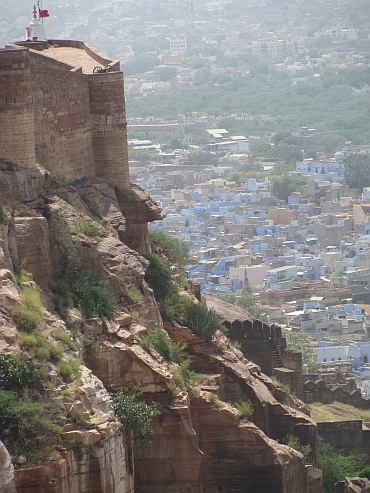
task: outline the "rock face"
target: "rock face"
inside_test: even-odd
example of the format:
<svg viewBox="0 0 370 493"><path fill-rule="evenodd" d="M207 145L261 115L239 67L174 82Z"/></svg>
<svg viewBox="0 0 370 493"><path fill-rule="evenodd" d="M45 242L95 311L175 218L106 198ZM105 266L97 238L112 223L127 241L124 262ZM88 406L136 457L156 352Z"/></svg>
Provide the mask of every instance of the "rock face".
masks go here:
<svg viewBox="0 0 370 493"><path fill-rule="evenodd" d="M370 481L366 478L346 478L346 480L336 484L336 493L370 493Z"/></svg>
<svg viewBox="0 0 370 493"><path fill-rule="evenodd" d="M16 493L15 485L14 480L14 468L11 462L11 459L3 443L0 441L0 491L2 493Z"/></svg>
<svg viewBox="0 0 370 493"><path fill-rule="evenodd" d="M115 190L99 179L80 180L72 186L54 184L47 189L48 174L38 169L15 172L0 172L0 187L7 199L5 209L12 213L15 197L32 207L33 215L13 215L13 221L0 221L0 295L4 301L0 308L0 351L37 359L35 348L20 348L17 338L19 331L12 317L12 308L23 298L14 278L14 263L24 260L44 298L43 319L38 325L48 340L55 344L58 330L63 330L71 339L72 333L55 313L50 291L50 279L70 281L81 266L90 271L92 279L107 281L117 306L114 320L83 319L78 309L70 309L68 321L74 326L74 349L66 341L62 347L64 361L81 356L80 377L67 384L50 361L46 366L53 388L45 388L59 402L64 415L58 445L53 445L59 456L39 467L19 468L13 474L17 493L158 493L320 493L320 474L313 468L308 472L298 452L278 442L288 433L296 435L303 445L310 444L316 454L316 426L305 413L304 405L286 394L239 351L227 349L226 339L221 336L217 343L208 343L192 334L188 328L175 323L166 323L165 328L172 341L185 341L192 368L206 374L211 381L173 395L174 382L170 364L155 351L145 351L138 343L151 327L163 327L158 307L144 277L148 262L138 252L151 252L146 222L162 218L156 204L139 188ZM160 413L152 422L153 442L149 449L134 445L115 417L109 392L114 387L127 390L139 384L146 402L157 401ZM5 449L0 445L0 482L0 493L12 493L13 469ZM237 400L251 400L254 413L246 420L234 406ZM101 229L98 235L86 235L76 225L90 223ZM54 241L51 249L48 238Z"/></svg>
<svg viewBox="0 0 370 493"><path fill-rule="evenodd" d="M145 191L136 185L131 185L131 188L117 188L117 194L118 202L123 214L126 219L126 230L121 236L122 241L133 249L143 254L151 253L150 241L148 232L147 223L157 220L163 219L163 215L158 206L145 192Z"/></svg>

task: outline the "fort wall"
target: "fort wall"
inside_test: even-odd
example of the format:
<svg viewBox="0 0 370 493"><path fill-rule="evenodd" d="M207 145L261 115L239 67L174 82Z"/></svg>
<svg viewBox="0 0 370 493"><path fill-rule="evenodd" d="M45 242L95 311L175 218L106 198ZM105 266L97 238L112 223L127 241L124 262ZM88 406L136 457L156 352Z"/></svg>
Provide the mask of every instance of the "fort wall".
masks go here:
<svg viewBox="0 0 370 493"><path fill-rule="evenodd" d="M59 40L49 40L44 42L21 42L0 50L0 123L2 131L0 135L0 158L25 168L31 168L38 162L55 176L68 182L85 177L98 177L117 187L130 187L127 145L127 135L123 76L118 63L99 53L87 43L81 41ZM94 64L103 68L108 64L113 71L93 73Z"/></svg>
<svg viewBox="0 0 370 493"><path fill-rule="evenodd" d="M31 72L29 53L27 49L11 50L2 49L0 53L0 126L1 130L0 135L0 149L1 157L6 161L12 161L22 167L29 167L35 165L34 114L32 97Z"/></svg>
<svg viewBox="0 0 370 493"><path fill-rule="evenodd" d="M30 52L30 56L32 79L33 101L35 120L35 145L37 161L57 177L61 177L68 181L85 176L95 176L95 169L93 152L90 113L88 80L80 70L73 71L71 66L49 58L42 54Z"/></svg>

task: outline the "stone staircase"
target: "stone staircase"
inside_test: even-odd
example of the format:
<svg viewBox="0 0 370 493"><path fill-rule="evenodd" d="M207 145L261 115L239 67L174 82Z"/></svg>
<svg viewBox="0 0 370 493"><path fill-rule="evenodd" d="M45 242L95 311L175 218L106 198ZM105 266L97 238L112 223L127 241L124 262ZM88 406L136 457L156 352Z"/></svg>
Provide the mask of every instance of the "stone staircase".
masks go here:
<svg viewBox="0 0 370 493"><path fill-rule="evenodd" d="M271 347L275 362L275 367L278 368L282 368L283 366L283 364L276 346L274 343L275 342L270 341Z"/></svg>

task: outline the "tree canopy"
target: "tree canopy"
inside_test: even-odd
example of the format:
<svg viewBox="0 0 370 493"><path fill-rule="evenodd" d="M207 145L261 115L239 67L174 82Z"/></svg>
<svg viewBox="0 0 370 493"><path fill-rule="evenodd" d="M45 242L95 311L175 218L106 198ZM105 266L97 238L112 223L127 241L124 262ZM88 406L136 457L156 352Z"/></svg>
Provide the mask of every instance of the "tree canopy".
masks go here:
<svg viewBox="0 0 370 493"><path fill-rule="evenodd" d="M273 178L272 183L272 194L278 198L287 201L292 192L298 191L300 187L306 183L306 178L296 174L288 175L290 174L283 174L282 176L278 176Z"/></svg>
<svg viewBox="0 0 370 493"><path fill-rule="evenodd" d="M347 157L345 161L345 181L347 185L351 188L361 188L370 186L370 154L362 154L353 154Z"/></svg>
<svg viewBox="0 0 370 493"><path fill-rule="evenodd" d="M233 304L242 308L248 311L252 316L261 321L266 322L269 311L267 308L259 304L256 296L245 291L242 295L230 294L226 294L220 297L225 302Z"/></svg>

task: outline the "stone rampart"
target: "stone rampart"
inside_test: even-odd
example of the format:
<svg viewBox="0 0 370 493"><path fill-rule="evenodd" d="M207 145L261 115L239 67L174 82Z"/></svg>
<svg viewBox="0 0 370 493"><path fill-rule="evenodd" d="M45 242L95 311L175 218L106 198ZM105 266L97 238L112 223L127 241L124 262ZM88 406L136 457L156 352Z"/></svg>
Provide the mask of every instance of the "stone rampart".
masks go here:
<svg viewBox="0 0 370 493"><path fill-rule="evenodd" d="M54 175L68 182L85 177L100 177L113 186L130 187L127 146L127 135L123 75L120 71L119 62L105 57L84 41L50 40L46 42L21 42L0 50L0 123L2 131L0 135L0 159L13 162L20 167L31 168L38 162ZM92 70L95 64L101 67L108 65L114 71L97 73Z"/></svg>
<svg viewBox="0 0 370 493"><path fill-rule="evenodd" d="M320 402L324 404L329 404L335 402L339 402L344 404L348 404L357 408L364 409L370 409L370 399L363 399L360 390L356 390L349 392L339 386L333 389L329 389L324 381L320 380L316 382L310 380L304 383L304 389L303 398L306 403Z"/></svg>

